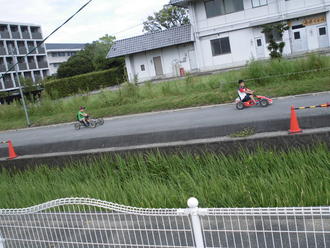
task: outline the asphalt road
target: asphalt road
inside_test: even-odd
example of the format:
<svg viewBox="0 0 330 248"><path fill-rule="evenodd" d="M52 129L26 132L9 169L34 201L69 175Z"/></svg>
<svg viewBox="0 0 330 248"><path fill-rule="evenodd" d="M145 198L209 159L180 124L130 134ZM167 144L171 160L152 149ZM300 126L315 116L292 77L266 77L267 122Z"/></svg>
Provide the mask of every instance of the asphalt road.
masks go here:
<svg viewBox="0 0 330 248"><path fill-rule="evenodd" d="M330 101L330 93L322 93L313 95L292 97L275 99L273 105L266 108L256 107L249 108L242 111L238 111L233 104L221 105L175 111L171 111L114 118L106 121L104 125L95 129L87 128L83 128L78 131L74 130L73 125L66 124L62 125L2 132L0 134L0 140L11 140L20 153L25 155L32 154L54 152L83 150L87 149L123 146L145 144L202 138L207 138L224 136L248 126L254 127L257 132L287 130L289 127L290 109L290 105L303 106L322 104ZM329 126L330 122L330 108L317 108L319 109L299 110L298 114L302 128L309 128ZM6 156L6 147L0 149L0 157Z"/></svg>

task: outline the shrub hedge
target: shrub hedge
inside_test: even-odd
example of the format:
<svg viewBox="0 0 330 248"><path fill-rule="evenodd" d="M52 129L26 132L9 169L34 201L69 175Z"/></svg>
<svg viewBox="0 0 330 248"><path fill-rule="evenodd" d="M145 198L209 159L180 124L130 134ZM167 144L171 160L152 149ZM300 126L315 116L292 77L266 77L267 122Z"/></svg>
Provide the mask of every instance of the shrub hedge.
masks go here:
<svg viewBox="0 0 330 248"><path fill-rule="evenodd" d="M78 93L87 92L94 90L100 89L106 87L113 86L122 83L123 79L123 70L119 68L114 68L108 70L89 73L71 77L53 80L46 82L44 86L47 93L54 99L74 95Z"/></svg>

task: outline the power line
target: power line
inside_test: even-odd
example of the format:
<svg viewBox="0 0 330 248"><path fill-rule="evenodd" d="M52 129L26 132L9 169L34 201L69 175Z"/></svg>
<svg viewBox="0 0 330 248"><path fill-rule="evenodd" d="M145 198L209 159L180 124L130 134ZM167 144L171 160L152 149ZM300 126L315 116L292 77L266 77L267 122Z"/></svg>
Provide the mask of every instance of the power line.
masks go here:
<svg viewBox="0 0 330 248"><path fill-rule="evenodd" d="M140 24L133 26L130 27L126 29L119 31L115 33L112 34L114 35L118 34L123 33L130 30L138 27L143 25L143 23L140 23Z"/></svg>
<svg viewBox="0 0 330 248"><path fill-rule="evenodd" d="M34 52L38 48L48 39L55 33L72 19L88 5L94 0L89 0L88 2L81 7L71 16L63 23L59 26L45 38L35 47L24 56L25 57L26 57ZM5 77L3 76L7 75L11 70L13 70L18 63L17 61L15 64L10 67L7 71L0 76L0 79Z"/></svg>

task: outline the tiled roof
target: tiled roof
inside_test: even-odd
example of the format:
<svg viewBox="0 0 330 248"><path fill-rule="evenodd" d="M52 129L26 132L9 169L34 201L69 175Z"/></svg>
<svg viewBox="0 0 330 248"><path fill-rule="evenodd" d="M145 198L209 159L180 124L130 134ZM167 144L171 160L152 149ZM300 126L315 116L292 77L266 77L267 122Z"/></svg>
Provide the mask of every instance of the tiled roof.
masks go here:
<svg viewBox="0 0 330 248"><path fill-rule="evenodd" d="M186 6L189 1L190 0L170 0L170 4L175 5L182 6Z"/></svg>
<svg viewBox="0 0 330 248"><path fill-rule="evenodd" d="M121 40L116 41L109 52L107 56L109 58L119 57L122 56L141 52L171 46L190 42L194 41L191 29L191 25L185 25L178 27L174 27L167 30L149 33L143 35Z"/></svg>
<svg viewBox="0 0 330 248"><path fill-rule="evenodd" d="M84 43L49 43L45 44L47 50L59 50L64 49L62 50L75 49L82 49L87 45Z"/></svg>

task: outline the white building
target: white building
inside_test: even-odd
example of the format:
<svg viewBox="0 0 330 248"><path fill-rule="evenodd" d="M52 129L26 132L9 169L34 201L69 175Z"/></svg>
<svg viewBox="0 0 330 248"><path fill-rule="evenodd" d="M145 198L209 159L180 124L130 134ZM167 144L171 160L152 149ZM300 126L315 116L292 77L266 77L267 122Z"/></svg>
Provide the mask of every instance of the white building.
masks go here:
<svg viewBox="0 0 330 248"><path fill-rule="evenodd" d="M46 53L44 46L42 43L43 38L42 37L41 27L39 25L22 23L17 23L1 22L0 20L0 91L10 91L17 90L15 69L13 67L16 58L18 62L18 75L23 78L27 78L32 79L33 82L38 82L49 75L48 65ZM38 45L38 49L34 50Z"/></svg>
<svg viewBox="0 0 330 248"><path fill-rule="evenodd" d="M138 80L139 81L144 81L159 78L171 77L180 75L180 70L191 71L197 69L196 59L193 42L194 40L191 25L184 25L186 26L176 27L169 30L151 33L123 40L116 41L109 52L108 57L109 58L124 56L126 64L128 76L130 81Z"/></svg>
<svg viewBox="0 0 330 248"><path fill-rule="evenodd" d="M71 56L76 55L79 51L83 50L86 45L87 44L77 43L47 43L46 46L47 53L49 64L50 74L52 75L56 74L58 69L60 65L61 64L67 61Z"/></svg>
<svg viewBox="0 0 330 248"><path fill-rule="evenodd" d="M157 50L152 50L149 46L139 49L137 53L131 53L135 51L126 47L128 40L117 41L110 51L108 57L117 57L116 49L122 50L121 55L125 55L128 74L131 81L136 74L140 81L148 80L160 77L176 76L178 72L177 68L184 68L186 72L195 69L202 71L206 71L222 69L245 65L249 61L253 59L264 59L269 57L267 46L268 38L262 32L262 26L266 24L283 22L289 25L289 30L285 31L282 39L286 44L283 55L299 54L329 48L328 26L330 22L330 0L171 0L171 4L189 8L192 33L191 43L187 43L183 46L190 46L184 54L187 58L184 63L180 57L180 49L176 49L176 45L163 47L161 41ZM165 40L176 40L178 36L168 31ZM156 34L145 35L145 39L153 40ZM155 70L159 67L160 61L165 71ZM179 65L172 66L177 60ZM142 62L147 65L142 67Z"/></svg>

